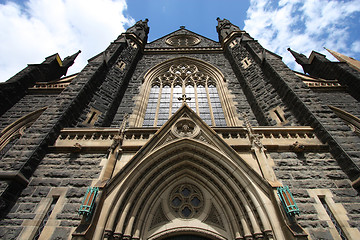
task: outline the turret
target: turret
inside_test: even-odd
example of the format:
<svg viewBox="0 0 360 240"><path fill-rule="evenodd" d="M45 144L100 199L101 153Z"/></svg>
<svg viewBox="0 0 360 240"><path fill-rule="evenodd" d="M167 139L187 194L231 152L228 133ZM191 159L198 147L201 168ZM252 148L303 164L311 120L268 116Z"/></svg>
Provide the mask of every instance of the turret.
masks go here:
<svg viewBox="0 0 360 240"><path fill-rule="evenodd" d="M141 20L135 23L135 25L134 25L128 29L127 30L125 34L127 39L128 38L129 38L133 40L142 46L143 46L146 44L149 31L148 23L148 19L146 19L143 21Z"/></svg>
<svg viewBox="0 0 360 240"><path fill-rule="evenodd" d="M225 44L236 35L241 35L242 33L242 32L238 26L234 25L228 20L224 18L222 21L219 17L217 18L218 24L216 27L216 31L217 30L219 37L219 41L223 44L221 45Z"/></svg>

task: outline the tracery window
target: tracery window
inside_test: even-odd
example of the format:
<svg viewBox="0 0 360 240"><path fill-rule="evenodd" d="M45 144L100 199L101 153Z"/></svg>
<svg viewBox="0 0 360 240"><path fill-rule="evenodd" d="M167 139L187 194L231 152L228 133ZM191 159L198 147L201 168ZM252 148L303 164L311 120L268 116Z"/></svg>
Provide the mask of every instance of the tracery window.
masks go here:
<svg viewBox="0 0 360 240"><path fill-rule="evenodd" d="M203 197L202 193L199 188L191 184L183 184L175 187L172 191L169 197L170 206L172 211L178 216L182 218L189 218L196 217L200 214L204 204Z"/></svg>
<svg viewBox="0 0 360 240"><path fill-rule="evenodd" d="M184 94L191 99L186 101L189 107L199 115L208 125L217 126L226 126L226 122L215 79L205 72L200 70L195 64L182 63L178 63L172 65L162 73L151 81L151 87L143 123L143 126L162 126L181 106L183 101L179 100Z"/></svg>

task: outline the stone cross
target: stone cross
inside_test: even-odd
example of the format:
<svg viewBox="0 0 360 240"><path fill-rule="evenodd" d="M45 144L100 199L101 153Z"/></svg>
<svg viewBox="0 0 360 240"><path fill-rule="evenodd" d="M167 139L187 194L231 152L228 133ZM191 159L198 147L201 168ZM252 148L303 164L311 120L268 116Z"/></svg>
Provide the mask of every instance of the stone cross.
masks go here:
<svg viewBox="0 0 360 240"><path fill-rule="evenodd" d="M190 97L186 97L186 94L183 94L182 97L179 97L178 100L183 102L184 105L188 99L190 102L191 98Z"/></svg>

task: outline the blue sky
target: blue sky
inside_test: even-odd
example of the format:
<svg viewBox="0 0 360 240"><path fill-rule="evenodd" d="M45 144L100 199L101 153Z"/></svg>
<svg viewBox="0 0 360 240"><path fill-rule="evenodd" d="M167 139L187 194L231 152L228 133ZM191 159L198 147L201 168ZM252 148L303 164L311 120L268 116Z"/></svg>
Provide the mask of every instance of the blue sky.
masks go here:
<svg viewBox="0 0 360 240"><path fill-rule="evenodd" d="M180 26L184 26L188 29L209 38L218 41L218 36L216 30L217 21L216 20L217 17L231 19L236 19L238 27L244 28L244 21L246 17L246 11L251 3L247 0L237 1L201 0L184 0L180 1L164 0L130 0L128 3L128 8L127 13L135 19L141 19L148 18L150 27L149 40L150 42L180 28ZM218 2L224 2L221 4Z"/></svg>
<svg viewBox="0 0 360 240"><path fill-rule="evenodd" d="M30 63L41 63L45 57L57 52L63 58L82 49L82 52L69 72L70 74L80 71L85 65L88 59L105 49L115 38L138 20L148 18L150 28L149 41L152 41L178 29L183 26L192 31L214 40L218 40L216 31L217 17L229 19L232 23L245 30L266 48L282 56L284 61L294 70L301 71L301 67L297 65L286 49L289 47L308 56L312 50L326 54L330 60L335 60L322 47L326 47L360 60L360 0L222 0L82 0L0 0L0 82L5 81Z"/></svg>

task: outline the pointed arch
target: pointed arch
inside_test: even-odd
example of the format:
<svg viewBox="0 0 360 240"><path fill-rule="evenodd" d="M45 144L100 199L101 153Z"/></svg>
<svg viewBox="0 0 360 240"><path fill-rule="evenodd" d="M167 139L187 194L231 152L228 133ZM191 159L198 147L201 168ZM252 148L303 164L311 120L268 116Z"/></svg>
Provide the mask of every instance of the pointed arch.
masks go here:
<svg viewBox="0 0 360 240"><path fill-rule="evenodd" d="M360 119L357 117L341 109L331 105L328 105L329 108L340 118L350 127L350 129L358 135L360 135Z"/></svg>
<svg viewBox="0 0 360 240"><path fill-rule="evenodd" d="M45 111L47 107L42 107L44 108L39 109L28 114L18 119L9 125L0 132L0 159L7 151L16 141L18 139L22 136L25 130L25 129L32 125L35 120Z"/></svg>
<svg viewBox="0 0 360 240"><path fill-rule="evenodd" d="M142 159L133 159L132 163L117 176L109 185L107 189L108 193L104 206L108 206L107 210L103 209L101 219L105 220L106 224L97 228L95 238L100 238L104 231L109 235L120 236L126 239L159 239L177 232L192 233L198 233L211 236L215 239L233 239L241 237L255 237L276 235L277 240L284 238L277 217L277 211L272 202L272 192L271 187L253 172L240 157L231 158L219 150L199 140L185 138L171 142L151 153L142 157ZM198 186L208 198L207 207L211 203L218 207L222 221L226 222L226 230L204 223L206 212L194 219L183 221L170 212L166 212L171 221L164 226L149 230L152 215L149 215L159 203L168 201L167 194L171 188L184 181Z"/></svg>
<svg viewBox="0 0 360 240"><path fill-rule="evenodd" d="M136 100L134 111L130 119L130 125L135 127L148 126L160 126L181 106L181 102L177 102L178 97L181 97L184 93L192 98L188 105L203 118L208 125L226 126L236 126L240 123L233 103L227 88L224 76L215 66L201 60L187 57L180 57L165 61L151 68L144 76L143 84L141 88L140 93Z"/></svg>

